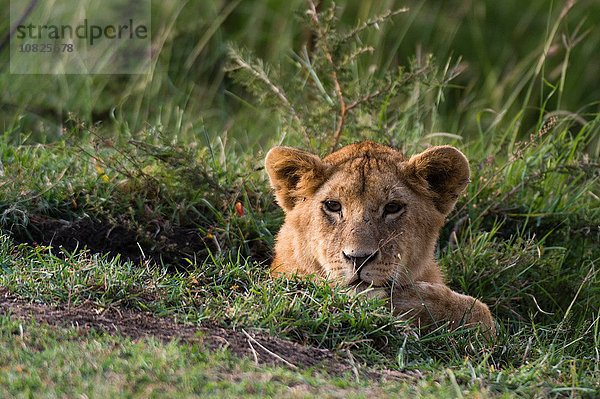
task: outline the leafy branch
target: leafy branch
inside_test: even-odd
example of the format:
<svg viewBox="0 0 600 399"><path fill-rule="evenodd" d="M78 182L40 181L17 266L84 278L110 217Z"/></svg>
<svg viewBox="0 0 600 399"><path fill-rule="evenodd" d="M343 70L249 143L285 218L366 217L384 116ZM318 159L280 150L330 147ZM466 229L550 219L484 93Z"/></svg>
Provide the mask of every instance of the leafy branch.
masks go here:
<svg viewBox="0 0 600 399"><path fill-rule="evenodd" d="M446 84L446 80L437 78L438 71L429 60L425 64L412 62L406 68L400 67L384 71L382 76L371 79L362 79L356 74L356 70L364 67L365 55L379 56L376 46L365 44L361 35L368 29L380 29L380 25L409 10L405 8L387 11L358 25L347 32L338 33L336 26L337 21L335 3L325 11L319 11L314 0L307 0L306 21L311 33L310 42L303 45L300 51L291 53L293 70L282 68L277 70L281 76L271 71L261 60L232 47L229 52L230 65L227 70L235 80L256 96L261 105L277 111L279 116L291 129L299 132L308 146L324 146L329 150L334 150L345 141L345 132L351 132L353 138L368 139L373 135L383 132L390 142L396 140L389 136L396 133L387 126L388 118L395 121L392 128L415 127L414 131L420 134L423 129L423 119L434 114L438 96L428 94ZM399 130L404 140L411 138Z"/></svg>
<svg viewBox="0 0 600 399"><path fill-rule="evenodd" d="M230 46L229 53L230 58L234 65L227 68L227 72L232 72L238 69L244 69L254 77L266 85L269 90L274 93L289 111L293 119L297 124L307 141L309 141L307 130L298 115L295 108L287 97L283 89L276 85L269 77L265 69L260 66L262 65L253 65L245 60L239 52Z"/></svg>

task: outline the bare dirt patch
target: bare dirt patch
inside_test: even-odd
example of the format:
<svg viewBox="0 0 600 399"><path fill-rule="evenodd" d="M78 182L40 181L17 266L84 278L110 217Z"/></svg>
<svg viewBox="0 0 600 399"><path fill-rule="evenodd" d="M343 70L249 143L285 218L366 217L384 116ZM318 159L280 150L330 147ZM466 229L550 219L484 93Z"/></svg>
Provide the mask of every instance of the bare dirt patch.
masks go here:
<svg viewBox="0 0 600 399"><path fill-rule="evenodd" d="M183 343L197 343L210 350L226 349L236 356L253 359L257 364L284 366L293 369L304 369L311 368L324 371L332 375L341 375L349 373L358 374L366 378L392 380L417 378L414 374L408 374L390 370L378 371L362 369L350 358L345 358L328 350L305 346L279 338L252 331L226 329L210 323L199 327L178 323L169 318L157 317L147 313L117 308L104 309L90 303L70 308L31 303L14 296L0 288L0 313L17 320L37 322L64 328L75 328L84 332L95 331L125 336L137 340L152 337L165 342L176 340Z"/></svg>
<svg viewBox="0 0 600 399"><path fill-rule="evenodd" d="M27 229L17 229L8 232L15 241L21 243L47 245L64 248L69 251L85 248L94 253L104 253L137 263L147 261L168 266L172 270L184 270L189 264L185 259L203 259L211 253L216 253L220 250L214 241L203 236L196 226L177 226L156 220L150 223L145 223L143 228L136 226L129 220L112 221L92 218L87 216L71 220L67 220L36 214L30 215ZM250 252L248 255L258 262L262 262L270 258L270 250L263 241L248 238Z"/></svg>
<svg viewBox="0 0 600 399"><path fill-rule="evenodd" d="M147 231L139 231L128 226L132 223L122 222L112 222L105 220L95 220L89 217L84 217L70 221L39 215L31 215L27 229L15 231L10 235L17 241L30 244L51 245L55 247L62 247L69 251L86 248L94 253L107 253L113 256L120 255L123 259L132 261L137 263L144 260L149 260L158 264L163 263L176 268L185 264L183 258L206 255L209 250L214 251L212 243L201 236L197 228L173 226L149 225Z"/></svg>

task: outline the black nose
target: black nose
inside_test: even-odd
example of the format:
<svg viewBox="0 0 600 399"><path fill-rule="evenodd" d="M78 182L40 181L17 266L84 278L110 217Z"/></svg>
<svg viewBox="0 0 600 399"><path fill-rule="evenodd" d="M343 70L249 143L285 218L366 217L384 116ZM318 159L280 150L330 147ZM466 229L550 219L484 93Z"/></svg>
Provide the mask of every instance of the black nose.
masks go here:
<svg viewBox="0 0 600 399"><path fill-rule="evenodd" d="M343 251L343 255L346 260L352 263L357 270L359 270L369 263L375 260L378 252L374 252L369 254L353 254L351 255L344 252Z"/></svg>

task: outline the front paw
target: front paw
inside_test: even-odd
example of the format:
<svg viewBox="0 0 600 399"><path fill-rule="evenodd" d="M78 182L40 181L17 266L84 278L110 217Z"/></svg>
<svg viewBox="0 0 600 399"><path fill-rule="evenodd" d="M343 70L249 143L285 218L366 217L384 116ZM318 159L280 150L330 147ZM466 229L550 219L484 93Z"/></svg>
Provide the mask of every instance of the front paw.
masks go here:
<svg viewBox="0 0 600 399"><path fill-rule="evenodd" d="M443 284L423 282L416 282L408 286L399 287L392 292L392 301L394 308L394 313L402 317L411 318L420 326L434 326L440 323L448 323L451 330L462 326L470 327L480 325L483 333L490 338L496 335L495 323L487 306L475 298L455 292Z"/></svg>
<svg viewBox="0 0 600 399"><path fill-rule="evenodd" d="M474 301L471 308L467 310L467 312L465 315L466 322L464 324L467 326L474 326L479 325L483 334L489 338L492 338L496 336L496 328L494 320L489 309L487 305L483 303L478 300L471 298Z"/></svg>

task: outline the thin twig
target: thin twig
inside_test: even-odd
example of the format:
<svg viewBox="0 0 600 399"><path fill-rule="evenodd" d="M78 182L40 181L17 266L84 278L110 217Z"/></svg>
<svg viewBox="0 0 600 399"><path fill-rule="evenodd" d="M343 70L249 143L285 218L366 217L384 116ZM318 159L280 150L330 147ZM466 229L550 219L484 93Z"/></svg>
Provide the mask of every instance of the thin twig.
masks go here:
<svg viewBox="0 0 600 399"><path fill-rule="evenodd" d="M346 111L348 112L365 102L369 101L381 95L389 90L389 85L385 87L386 88L379 89L371 93L356 100L348 105L347 104Z"/></svg>
<svg viewBox="0 0 600 399"><path fill-rule="evenodd" d="M382 23L391 18L399 14L408 12L409 8L405 7L393 11L388 9L385 13L375 17L365 22L359 26L355 28L346 34L341 40L342 42L350 39L358 34L363 31L373 26L378 27L379 23Z"/></svg>
<svg viewBox="0 0 600 399"><path fill-rule="evenodd" d="M281 361L288 366L294 369L297 369L298 367L292 363L288 361L279 355L271 351L265 347L243 329L242 330L243 334L248 338L248 340L253 342L259 347L277 359Z"/></svg>
<svg viewBox="0 0 600 399"><path fill-rule="evenodd" d="M249 339L247 339L248 344L249 346L252 351L255 364L257 365L259 364L258 359L257 353L252 344L251 340Z"/></svg>
<svg viewBox="0 0 600 399"><path fill-rule="evenodd" d="M332 69L331 75L338 101L339 111L338 121L334 136L333 144L331 149L333 150L338 146L345 123L346 117L348 110L343 96L343 92L337 76L336 67L331 54L327 46L324 33L321 29L318 14L314 2L311 0L308 0L310 10L308 12L316 26L317 31L320 41L323 53L327 61L330 65Z"/></svg>
<svg viewBox="0 0 600 399"><path fill-rule="evenodd" d="M426 66L415 71L408 73L403 73L402 78L399 80L390 82L384 87L376 90L354 101L346 106L346 111L349 112L355 108L363 103L370 101L382 95L391 91L395 87L402 84L410 81L416 78L426 70Z"/></svg>

